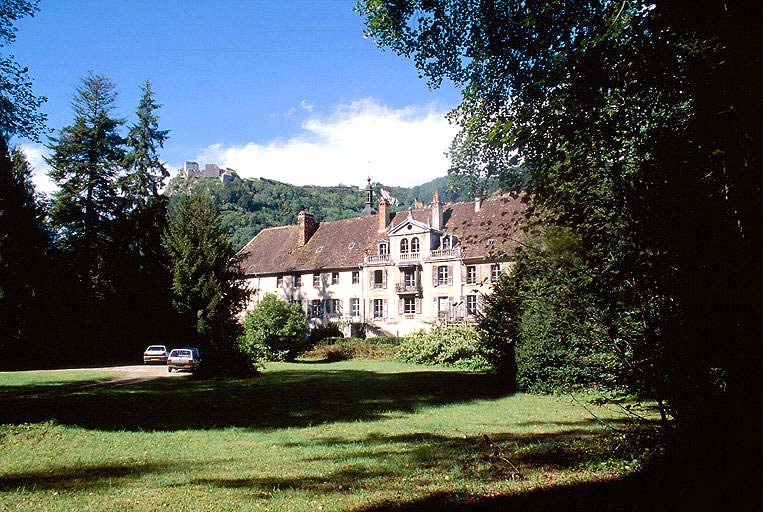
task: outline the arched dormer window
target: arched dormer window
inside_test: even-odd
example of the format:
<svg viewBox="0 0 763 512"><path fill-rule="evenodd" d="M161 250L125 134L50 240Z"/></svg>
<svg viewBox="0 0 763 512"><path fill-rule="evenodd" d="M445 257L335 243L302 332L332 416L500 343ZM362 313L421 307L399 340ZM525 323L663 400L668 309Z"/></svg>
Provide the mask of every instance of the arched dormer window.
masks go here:
<svg viewBox="0 0 763 512"><path fill-rule="evenodd" d="M420 252L420 247L419 240L416 236L411 239L411 251L412 253L416 253Z"/></svg>
<svg viewBox="0 0 763 512"><path fill-rule="evenodd" d="M444 251L451 248L451 239L449 235L445 235L447 236L443 236L442 240L441 247Z"/></svg>
<svg viewBox="0 0 763 512"><path fill-rule="evenodd" d="M408 253L408 248L409 248L407 239L403 238L400 242L400 253L403 254Z"/></svg>
<svg viewBox="0 0 763 512"><path fill-rule="evenodd" d="M388 247L388 246L386 242L380 242L378 245L378 253L380 256L384 256L388 254L389 254Z"/></svg>

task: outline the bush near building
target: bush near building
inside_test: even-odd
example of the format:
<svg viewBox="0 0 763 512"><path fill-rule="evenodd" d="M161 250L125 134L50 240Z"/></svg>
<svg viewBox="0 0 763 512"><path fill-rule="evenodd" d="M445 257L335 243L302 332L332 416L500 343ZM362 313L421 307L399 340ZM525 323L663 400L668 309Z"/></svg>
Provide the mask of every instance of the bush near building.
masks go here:
<svg viewBox="0 0 763 512"><path fill-rule="evenodd" d="M277 361L292 360L309 348L306 329L307 320L298 303L288 304L272 294L267 294L252 311L247 312L244 323L244 334L240 340L241 349L250 356L254 364L262 360Z"/></svg>

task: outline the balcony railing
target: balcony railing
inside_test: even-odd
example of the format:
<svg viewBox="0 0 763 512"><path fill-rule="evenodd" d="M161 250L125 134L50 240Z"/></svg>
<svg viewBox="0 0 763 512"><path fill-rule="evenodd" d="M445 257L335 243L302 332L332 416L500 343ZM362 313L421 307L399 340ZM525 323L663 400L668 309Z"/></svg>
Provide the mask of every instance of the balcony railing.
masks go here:
<svg viewBox="0 0 763 512"><path fill-rule="evenodd" d="M403 262L408 261L416 261L421 259L421 253L419 252L414 252L410 253L403 253L399 254L399 261Z"/></svg>
<svg viewBox="0 0 763 512"><path fill-rule="evenodd" d="M460 257L461 253L460 246L455 248L443 249L436 250L432 250L430 254L431 258L443 258L456 257Z"/></svg>
<svg viewBox="0 0 763 512"><path fill-rule="evenodd" d="M416 284L396 283L396 293L416 293L420 294L422 292L422 288L420 284Z"/></svg>
<svg viewBox="0 0 763 512"><path fill-rule="evenodd" d="M387 263L391 261L390 254L384 254L382 255L366 255L364 259L366 264L383 263Z"/></svg>

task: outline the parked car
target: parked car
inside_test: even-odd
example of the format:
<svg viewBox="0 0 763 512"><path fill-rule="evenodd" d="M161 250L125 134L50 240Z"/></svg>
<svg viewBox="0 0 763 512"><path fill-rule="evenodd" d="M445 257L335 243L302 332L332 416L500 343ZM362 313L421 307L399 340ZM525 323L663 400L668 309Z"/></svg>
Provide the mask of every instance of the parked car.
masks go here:
<svg viewBox="0 0 763 512"><path fill-rule="evenodd" d="M168 358L168 350L166 346L160 345L152 345L147 347L143 354L143 358L144 364L154 363L155 362L162 363L166 363Z"/></svg>
<svg viewBox="0 0 763 512"><path fill-rule="evenodd" d="M172 372L172 370L188 370L192 372L199 368L201 361L198 350L193 348L183 348L181 349L174 349L171 351L167 360L167 364L168 372Z"/></svg>

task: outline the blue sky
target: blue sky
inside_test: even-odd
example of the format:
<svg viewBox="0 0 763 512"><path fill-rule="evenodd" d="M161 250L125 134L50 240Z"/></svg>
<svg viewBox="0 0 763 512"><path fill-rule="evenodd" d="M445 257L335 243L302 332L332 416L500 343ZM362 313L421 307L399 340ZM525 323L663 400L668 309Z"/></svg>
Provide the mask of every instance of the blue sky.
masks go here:
<svg viewBox="0 0 763 512"><path fill-rule="evenodd" d="M172 0L41 0L39 13L18 23L17 42L5 49L30 70L36 93L50 98L42 108L48 115L48 126L55 131L72 122L71 100L80 79L90 71L110 77L119 92L117 115L132 121L142 82L149 79L162 106L160 125L171 132L162 156L173 172L187 160L230 166L244 176L262 176L298 184L364 184L366 175L390 185L415 185L446 173L448 165L444 152L456 130L445 122L444 114L456 105L461 95L452 85L430 91L410 61L377 48L372 40L363 38L363 20L352 10L355 0L208 0L201 2ZM43 146L20 141L40 176L44 173ZM41 177L37 180L43 191L51 188Z"/></svg>

